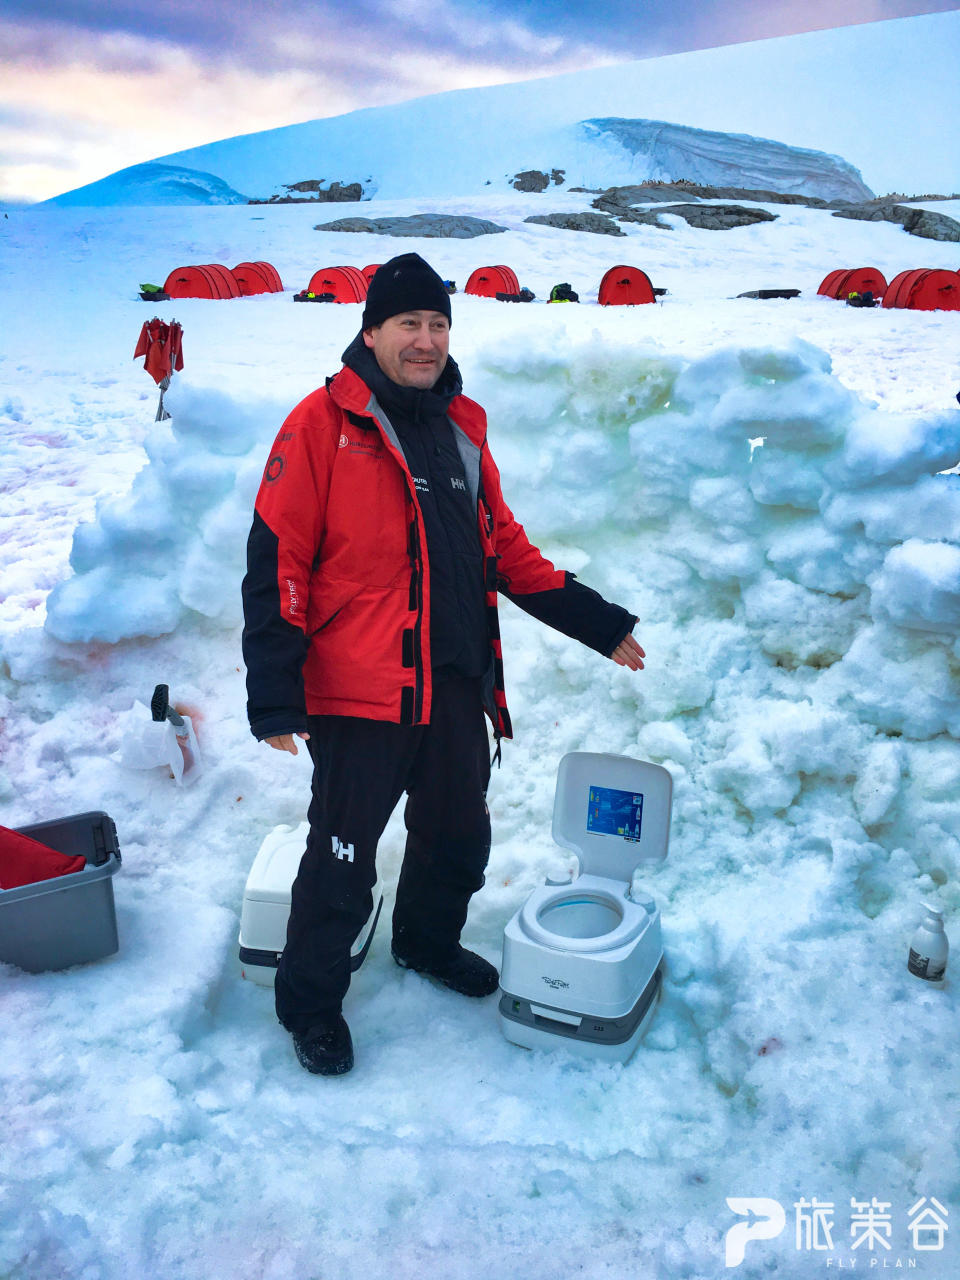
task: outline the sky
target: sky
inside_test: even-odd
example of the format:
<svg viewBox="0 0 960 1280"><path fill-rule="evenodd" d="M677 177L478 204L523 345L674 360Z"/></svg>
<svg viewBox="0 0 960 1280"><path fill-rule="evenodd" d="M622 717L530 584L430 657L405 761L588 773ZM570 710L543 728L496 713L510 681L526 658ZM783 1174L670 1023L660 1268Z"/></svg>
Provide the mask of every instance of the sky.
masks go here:
<svg viewBox="0 0 960 1280"><path fill-rule="evenodd" d="M0 0L0 201L41 200L141 162L218 139L453 89L485 86L665 54L825 28L959 8L945 0L606 0L601 4L545 0L351 0L351 4L272 0L110 0Z"/></svg>

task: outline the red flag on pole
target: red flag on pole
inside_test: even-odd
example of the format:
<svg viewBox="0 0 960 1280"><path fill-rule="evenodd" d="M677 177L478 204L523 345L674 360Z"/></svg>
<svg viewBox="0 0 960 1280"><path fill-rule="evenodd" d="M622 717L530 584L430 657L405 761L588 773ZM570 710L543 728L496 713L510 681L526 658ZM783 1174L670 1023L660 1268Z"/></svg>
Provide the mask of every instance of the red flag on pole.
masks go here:
<svg viewBox="0 0 960 1280"><path fill-rule="evenodd" d="M145 357L143 366L162 390L156 420L161 420L168 416L163 410L163 393L169 387L173 372L183 369L182 328L176 320L168 323L156 317L143 324L133 358Z"/></svg>

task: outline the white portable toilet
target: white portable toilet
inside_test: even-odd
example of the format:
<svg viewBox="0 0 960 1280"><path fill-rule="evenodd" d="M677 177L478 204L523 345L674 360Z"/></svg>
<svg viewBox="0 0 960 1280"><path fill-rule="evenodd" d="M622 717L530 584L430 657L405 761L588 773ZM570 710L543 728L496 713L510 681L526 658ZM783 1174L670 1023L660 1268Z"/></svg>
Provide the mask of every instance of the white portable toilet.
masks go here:
<svg viewBox="0 0 960 1280"><path fill-rule="evenodd" d="M297 826L281 825L273 829L262 842L247 879L242 907L239 943L239 955L242 977L265 986L273 986L280 955L285 944L291 900L291 889L306 847L309 825L305 822ZM351 950L351 970L356 971L363 962L369 949L382 905L382 888L379 872L373 891L373 909Z"/></svg>
<svg viewBox="0 0 960 1280"><path fill-rule="evenodd" d="M580 873L552 872L507 924L504 935L498 1016L505 1038L527 1048L561 1048L583 1056L625 1062L633 1052L653 1014L661 984L662 943L659 910L652 895L638 884L638 874L667 857L672 793L672 776L661 766L613 754L576 752L564 756L559 767L552 826L554 841L577 854Z"/></svg>

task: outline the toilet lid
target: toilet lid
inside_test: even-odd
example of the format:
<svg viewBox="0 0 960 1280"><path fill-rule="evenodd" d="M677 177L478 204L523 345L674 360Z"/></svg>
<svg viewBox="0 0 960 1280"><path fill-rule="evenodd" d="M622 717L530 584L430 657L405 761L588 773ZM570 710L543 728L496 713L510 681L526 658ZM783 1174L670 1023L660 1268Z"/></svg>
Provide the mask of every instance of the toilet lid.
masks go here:
<svg viewBox="0 0 960 1280"><path fill-rule="evenodd" d="M603 753L577 752L565 754L559 766L552 827L554 841L578 855L581 873L628 881L637 865L660 863L667 857L672 793L672 777L664 767L624 756Z"/></svg>

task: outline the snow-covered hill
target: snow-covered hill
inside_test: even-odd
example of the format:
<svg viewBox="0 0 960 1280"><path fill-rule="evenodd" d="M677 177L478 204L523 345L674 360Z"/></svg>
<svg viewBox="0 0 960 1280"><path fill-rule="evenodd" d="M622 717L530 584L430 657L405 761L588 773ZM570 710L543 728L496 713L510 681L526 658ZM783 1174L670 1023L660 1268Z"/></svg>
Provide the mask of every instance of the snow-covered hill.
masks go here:
<svg viewBox="0 0 960 1280"><path fill-rule="evenodd" d="M431 199L497 190L522 170L564 171L564 185L602 187L654 177L729 184L732 166L756 165L767 147L768 158L745 184L835 198L834 181L850 182L850 165L859 170L867 187L881 194L898 190L911 194L960 190L960 155L954 122L960 117L960 77L956 75L960 12L948 12L673 55L508 85L451 92L228 139L159 158L162 163L198 171L203 183L217 178L235 191L263 198L303 179L362 183L367 196ZM115 176L55 199L58 204L129 204L133 187L142 180L139 198L144 204L178 202L186 193L161 189L154 164L129 169L120 188ZM583 123L607 117L672 130L669 148L631 147L611 134ZM802 152L772 161L770 140ZM702 132L743 136L708 145Z"/></svg>
<svg viewBox="0 0 960 1280"><path fill-rule="evenodd" d="M234 190L214 174L184 167L155 162L128 167L96 183L65 193L46 203L67 207L110 206L194 205L246 204L248 197Z"/></svg>

